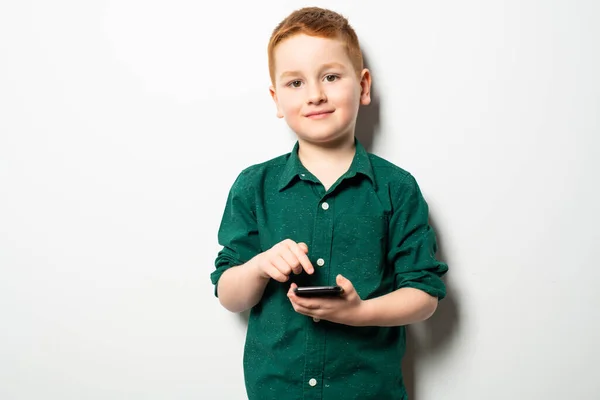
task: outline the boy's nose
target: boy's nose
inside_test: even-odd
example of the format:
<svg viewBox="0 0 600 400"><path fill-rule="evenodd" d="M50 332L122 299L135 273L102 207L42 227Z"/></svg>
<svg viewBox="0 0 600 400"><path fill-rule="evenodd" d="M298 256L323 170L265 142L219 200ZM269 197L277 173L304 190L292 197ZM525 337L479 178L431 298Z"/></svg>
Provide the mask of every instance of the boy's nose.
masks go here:
<svg viewBox="0 0 600 400"><path fill-rule="evenodd" d="M319 104L325 101L326 100L326 96L324 91L320 84L314 84L310 85L308 93L308 98L307 100L308 104Z"/></svg>

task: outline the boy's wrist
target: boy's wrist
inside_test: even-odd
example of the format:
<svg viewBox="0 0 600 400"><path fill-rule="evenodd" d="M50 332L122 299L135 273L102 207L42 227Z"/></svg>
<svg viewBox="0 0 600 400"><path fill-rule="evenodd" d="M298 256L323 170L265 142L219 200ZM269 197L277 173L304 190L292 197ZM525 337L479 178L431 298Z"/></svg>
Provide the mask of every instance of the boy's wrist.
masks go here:
<svg viewBox="0 0 600 400"><path fill-rule="evenodd" d="M260 268L258 258L261 255L259 254L248 261L245 266L249 269L254 278L258 280L265 281L269 281L270 277L263 273Z"/></svg>
<svg viewBox="0 0 600 400"><path fill-rule="evenodd" d="M370 326L374 324L372 324L374 311L372 305L373 307L373 302L370 300L362 300L356 314L357 318L355 322L356 326Z"/></svg>

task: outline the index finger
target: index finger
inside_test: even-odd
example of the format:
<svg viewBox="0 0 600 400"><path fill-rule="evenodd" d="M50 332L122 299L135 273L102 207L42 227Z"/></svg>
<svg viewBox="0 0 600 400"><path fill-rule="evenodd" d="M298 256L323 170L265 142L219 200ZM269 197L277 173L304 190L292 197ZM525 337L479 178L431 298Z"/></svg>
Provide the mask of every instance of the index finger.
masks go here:
<svg viewBox="0 0 600 400"><path fill-rule="evenodd" d="M290 249L297 258L300 263L305 271L309 274L315 273L314 272L314 268L308 257L296 242L293 246L290 246Z"/></svg>

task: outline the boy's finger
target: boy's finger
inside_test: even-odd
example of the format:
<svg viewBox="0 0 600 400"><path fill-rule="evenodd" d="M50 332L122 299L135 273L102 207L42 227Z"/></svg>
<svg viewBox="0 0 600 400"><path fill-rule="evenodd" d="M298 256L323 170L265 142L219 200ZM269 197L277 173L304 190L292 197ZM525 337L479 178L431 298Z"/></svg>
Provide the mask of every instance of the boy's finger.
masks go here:
<svg viewBox="0 0 600 400"><path fill-rule="evenodd" d="M302 272L302 266L300 265L298 260L296 256L291 249L287 248L286 249L286 250L281 252L280 256L289 266L291 270L294 274L298 274Z"/></svg>
<svg viewBox="0 0 600 400"><path fill-rule="evenodd" d="M305 270L307 274L312 274L315 270L307 256L308 251L308 247L305 242L301 242L297 244L296 249L299 249L300 251L296 251L294 252L300 263L300 266ZM298 273L302 272L301 268ZM293 247L291 250L294 251Z"/></svg>
<svg viewBox="0 0 600 400"><path fill-rule="evenodd" d="M288 276L291 272L292 268L291 267L282 256L279 255L274 257L271 261L271 262L283 275Z"/></svg>
<svg viewBox="0 0 600 400"><path fill-rule="evenodd" d="M317 310L321 308L321 304L313 299L309 299L300 297L296 297L295 302L297 305L307 310Z"/></svg>
<svg viewBox="0 0 600 400"><path fill-rule="evenodd" d="M294 267L292 267L292 272L296 275L300 274L301 273L303 269L302 265L296 262Z"/></svg>
<svg viewBox="0 0 600 400"><path fill-rule="evenodd" d="M336 277L336 281L337 285L341 286L345 294L353 290L353 285L350 280L349 280L340 274L339 273Z"/></svg>
<svg viewBox="0 0 600 400"><path fill-rule="evenodd" d="M287 294L288 298L293 301L292 298L293 296L297 296L296 295L294 291L294 289L298 286L293 282L292 282L289 289Z"/></svg>
<svg viewBox="0 0 600 400"><path fill-rule="evenodd" d="M298 245L305 254L308 253L308 247L304 242L300 242L299 244L298 242Z"/></svg>
<svg viewBox="0 0 600 400"><path fill-rule="evenodd" d="M277 268L273 265L271 265L267 267L267 274L273 279L279 282L285 282L288 280L288 276L287 276L280 272L278 268Z"/></svg>
<svg viewBox="0 0 600 400"><path fill-rule="evenodd" d="M301 251L299 247L296 247L295 251L294 252L299 261L303 268L308 274L312 274L314 272L314 268L310 261L308 257L305 253Z"/></svg>

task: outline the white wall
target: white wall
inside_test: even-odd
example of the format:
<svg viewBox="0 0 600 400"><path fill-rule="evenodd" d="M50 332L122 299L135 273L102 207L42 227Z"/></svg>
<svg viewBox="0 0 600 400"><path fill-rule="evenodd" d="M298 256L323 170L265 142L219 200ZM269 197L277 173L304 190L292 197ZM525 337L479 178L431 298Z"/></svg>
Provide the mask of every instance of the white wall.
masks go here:
<svg viewBox="0 0 600 400"><path fill-rule="evenodd" d="M241 363L245 327L243 317L230 314L217 304L209 278L217 248L216 234L228 188L241 168L291 150L294 138L276 116L268 94L266 46L271 30L290 10L310 3L295 1L214 2L208 7L197 1L2 2L0 10L0 399L244 399ZM406 369L415 400L592 399L600 397L598 321L600 270L597 265L599 211L600 3L592 1L472 1L396 2L373 1L316 1L346 14L356 28L373 71L377 100L367 113L367 121L377 121L372 150L412 172L425 192L440 239L442 256L450 264L448 298L429 322L413 327Z"/></svg>

